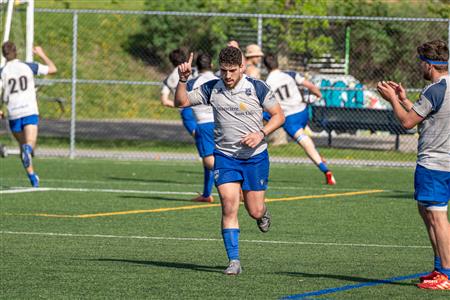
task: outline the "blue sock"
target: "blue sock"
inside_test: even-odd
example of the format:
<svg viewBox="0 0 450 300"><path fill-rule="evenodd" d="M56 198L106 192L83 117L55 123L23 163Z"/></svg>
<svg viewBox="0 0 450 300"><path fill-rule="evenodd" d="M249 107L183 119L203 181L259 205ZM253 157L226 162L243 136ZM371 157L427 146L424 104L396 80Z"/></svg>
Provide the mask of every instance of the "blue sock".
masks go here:
<svg viewBox="0 0 450 300"><path fill-rule="evenodd" d="M446 275L450 278L450 268L442 268L442 267L438 270L441 274L442 273Z"/></svg>
<svg viewBox="0 0 450 300"><path fill-rule="evenodd" d="M39 187L39 177L34 173L29 173L27 174L31 184L34 187Z"/></svg>
<svg viewBox="0 0 450 300"><path fill-rule="evenodd" d="M441 269L441 261L440 257L436 256L434 258L434 269L437 270Z"/></svg>
<svg viewBox="0 0 450 300"><path fill-rule="evenodd" d="M318 168L324 173L328 172L329 170L326 164L322 162L320 164L319 162Z"/></svg>
<svg viewBox="0 0 450 300"><path fill-rule="evenodd" d="M228 229L222 229L222 234L227 255L229 260L239 260L239 237L240 229L238 228L230 228Z"/></svg>
<svg viewBox="0 0 450 300"><path fill-rule="evenodd" d="M31 154L33 150L30 144L23 144L21 148L22 148L21 151L22 149L21 157L24 168L28 168L31 164Z"/></svg>
<svg viewBox="0 0 450 300"><path fill-rule="evenodd" d="M208 197L211 195L214 182L214 179L213 170L208 169L204 167L204 184L203 197Z"/></svg>

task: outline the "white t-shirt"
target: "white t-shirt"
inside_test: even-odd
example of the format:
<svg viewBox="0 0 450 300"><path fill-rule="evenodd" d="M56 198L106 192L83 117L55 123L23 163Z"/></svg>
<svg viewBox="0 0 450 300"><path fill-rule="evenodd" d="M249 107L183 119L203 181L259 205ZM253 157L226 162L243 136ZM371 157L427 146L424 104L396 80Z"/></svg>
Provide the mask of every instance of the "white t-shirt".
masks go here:
<svg viewBox="0 0 450 300"><path fill-rule="evenodd" d="M302 96L299 90L299 86L304 82L305 78L296 72L290 71L273 70L269 75L266 80L266 82L274 93L275 97L279 102L284 113L286 117L287 116L303 111L307 106L307 104L303 102Z"/></svg>
<svg viewBox="0 0 450 300"><path fill-rule="evenodd" d="M8 118L9 120L13 120L32 115L38 114L38 110L35 87L34 75L44 75L48 74L48 66L35 63L26 63L22 62L15 58L14 60L8 61L4 67L0 71L0 75L3 85L3 101L7 104Z"/></svg>

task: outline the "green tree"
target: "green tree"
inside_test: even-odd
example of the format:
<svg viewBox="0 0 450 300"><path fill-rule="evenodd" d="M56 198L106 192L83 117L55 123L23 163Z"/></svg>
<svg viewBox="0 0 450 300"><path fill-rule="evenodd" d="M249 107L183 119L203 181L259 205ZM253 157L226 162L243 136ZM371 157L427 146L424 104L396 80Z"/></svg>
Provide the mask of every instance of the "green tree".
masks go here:
<svg viewBox="0 0 450 300"><path fill-rule="evenodd" d="M181 47L189 50L206 52L215 57L228 40L235 39L241 42L242 48L248 44L257 42L258 18L226 17L220 16L216 17L169 15L148 15L142 18L143 31L139 34L131 37L127 46L129 50L151 64L162 60L167 67L168 62L166 57L171 50ZM288 0L233 0L227 1L217 0L157 1L150 0L146 2L146 9L150 11L207 12L232 13L273 14L286 14L325 15L327 11L326 0L317 1L313 0L296 1ZM328 22L321 20L312 20L304 21L273 18L265 18L263 25L263 44L268 46L268 50L283 53L295 53L316 55L327 52L332 45L332 40L321 31L316 29L328 27Z"/></svg>

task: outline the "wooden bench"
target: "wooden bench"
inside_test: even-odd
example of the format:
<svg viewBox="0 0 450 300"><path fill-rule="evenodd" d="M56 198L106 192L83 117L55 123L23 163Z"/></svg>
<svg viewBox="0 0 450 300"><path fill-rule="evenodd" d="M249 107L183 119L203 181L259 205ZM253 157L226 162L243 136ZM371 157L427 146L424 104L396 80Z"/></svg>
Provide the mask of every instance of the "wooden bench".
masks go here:
<svg viewBox="0 0 450 300"><path fill-rule="evenodd" d="M317 131L325 130L328 134L328 146L332 146L332 137L331 133L333 130L337 133L350 133L354 134L358 130L368 130L372 132L381 131L389 132L396 135L395 146L395 150L399 150L400 142L400 135L407 134L413 134L417 131L414 129L409 130L404 128L396 118L392 110L382 109L356 108L335 107L315 106L311 106L311 117L310 126L312 130Z"/></svg>

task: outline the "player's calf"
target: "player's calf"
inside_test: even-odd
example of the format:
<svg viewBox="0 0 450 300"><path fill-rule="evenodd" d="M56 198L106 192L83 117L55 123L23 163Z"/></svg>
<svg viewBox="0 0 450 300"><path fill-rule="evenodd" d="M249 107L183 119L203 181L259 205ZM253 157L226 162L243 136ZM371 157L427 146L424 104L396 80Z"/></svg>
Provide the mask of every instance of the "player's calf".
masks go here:
<svg viewBox="0 0 450 300"><path fill-rule="evenodd" d="M31 166L32 162L32 158L33 148L28 144L23 144L21 147L21 158L23 165L25 169Z"/></svg>

